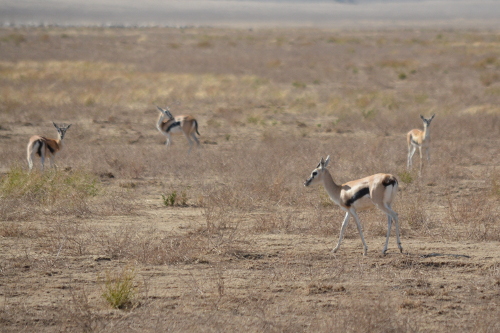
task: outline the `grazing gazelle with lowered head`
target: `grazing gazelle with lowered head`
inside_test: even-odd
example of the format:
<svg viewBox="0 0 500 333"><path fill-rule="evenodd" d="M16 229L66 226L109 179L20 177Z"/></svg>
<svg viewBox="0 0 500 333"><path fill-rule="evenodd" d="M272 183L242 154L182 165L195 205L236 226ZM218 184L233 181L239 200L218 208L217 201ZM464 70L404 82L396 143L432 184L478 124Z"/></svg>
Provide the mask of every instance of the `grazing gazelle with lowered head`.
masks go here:
<svg viewBox="0 0 500 333"><path fill-rule="evenodd" d="M59 126L53 122L53 124L57 131L58 135L58 139L52 139L37 135L32 136L29 141L27 148L27 158L29 166L30 172L33 167L33 155L36 153L41 159L41 166L42 172L44 169L45 156L49 158L51 167L55 167L54 161L56 153L62 149L62 142L66 132L71 125L63 125L65 124Z"/></svg>
<svg viewBox="0 0 500 333"><path fill-rule="evenodd" d="M188 141L190 146L189 151L190 152L193 145L192 137L198 146L200 144L196 134L200 135L198 131L198 124L197 120L193 117L189 115L182 115L174 117L170 112L169 107L163 109L157 106L157 107L161 114L160 115L157 122L157 129L163 134L167 137L166 146L169 146L171 143L171 134L179 133L183 133L186 137Z"/></svg>
<svg viewBox="0 0 500 333"><path fill-rule="evenodd" d="M435 116L435 114L429 118L424 118L421 114L420 117L423 123L424 130L414 129L407 133L408 154L407 163L407 168L411 170L412 164L412 159L417 147L419 149L420 161L420 168L419 172L421 175L422 169L423 160L422 153L422 148L425 148L426 152L427 161L430 161L429 149L430 145L430 131L429 129L431 122Z"/></svg>
<svg viewBox="0 0 500 333"><path fill-rule="evenodd" d="M398 248L401 252L403 251L400 239L400 232L398 218L398 214L391 209L391 204L397 193L398 187L398 181L394 175L381 173L372 175L361 179L351 181L341 185L337 185L329 172L326 168L330 160L330 156L328 156L325 161L322 157L318 165L312 172L310 177L305 181L304 185L308 186L312 184L322 183L332 201L347 213L346 214L342 225L338 242L336 246L333 250L334 253L339 249L345 230L351 216L354 218L363 244L363 255L366 255L368 249L364 237L357 211L371 208L375 206L387 215L388 219L388 228L386 240L382 253L384 256L386 254L392 223L394 221Z"/></svg>

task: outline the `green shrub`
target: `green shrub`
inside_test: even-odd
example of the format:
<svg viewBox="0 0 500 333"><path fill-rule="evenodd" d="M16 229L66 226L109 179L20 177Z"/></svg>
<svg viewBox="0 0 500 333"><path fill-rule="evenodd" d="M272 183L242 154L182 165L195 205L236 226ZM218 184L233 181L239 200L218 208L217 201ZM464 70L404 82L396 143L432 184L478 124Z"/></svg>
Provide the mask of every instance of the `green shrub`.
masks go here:
<svg viewBox="0 0 500 333"><path fill-rule="evenodd" d="M7 174L0 178L0 198L24 198L40 204L54 204L61 200L65 200L70 197L76 197L83 198L96 196L100 190L100 185L99 181L95 175L81 171L60 172L52 170L41 173L36 172L30 173L19 167L13 167Z"/></svg>
<svg viewBox="0 0 500 333"><path fill-rule="evenodd" d="M163 193L162 196L163 202L165 206L174 206L176 201L177 196L177 192L175 191L174 191L167 196L166 197Z"/></svg>
<svg viewBox="0 0 500 333"><path fill-rule="evenodd" d="M411 184L414 180L413 176L411 172L405 170L398 173L398 176L400 180L404 183L409 184Z"/></svg>
<svg viewBox="0 0 500 333"><path fill-rule="evenodd" d="M0 219L9 220L21 220L33 218L39 213L45 214L60 213L82 215L92 213L91 206L91 199L99 194L101 190L100 181L95 175L82 171L59 171L51 170L43 173L37 172L28 173L28 172L19 167L14 167L6 174L0 177Z"/></svg>
<svg viewBox="0 0 500 333"><path fill-rule="evenodd" d="M188 197L185 191L181 192L180 195L176 192L178 191L173 191L173 192L166 196L166 195L162 194L162 199L165 206L187 206Z"/></svg>
<svg viewBox="0 0 500 333"><path fill-rule="evenodd" d="M136 293L136 287L134 286L134 282L135 274L133 269L126 268L118 274L112 274L108 272L105 279L104 284L104 291L102 295L105 299L113 308L120 309L131 307Z"/></svg>

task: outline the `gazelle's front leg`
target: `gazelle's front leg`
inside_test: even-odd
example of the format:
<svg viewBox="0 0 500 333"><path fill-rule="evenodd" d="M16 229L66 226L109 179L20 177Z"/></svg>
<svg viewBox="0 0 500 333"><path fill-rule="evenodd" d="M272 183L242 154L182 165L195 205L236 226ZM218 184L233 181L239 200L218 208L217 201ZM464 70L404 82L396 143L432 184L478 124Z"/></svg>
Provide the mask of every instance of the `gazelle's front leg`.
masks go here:
<svg viewBox="0 0 500 333"><path fill-rule="evenodd" d="M363 244L363 255L366 256L367 254L368 248L366 243L364 237L360 221L358 216L356 212L351 207L350 213L354 218L356 223L359 234Z"/></svg>
<svg viewBox="0 0 500 333"><path fill-rule="evenodd" d="M166 136L167 137L165 145L168 147L171 143L170 140L171 138L170 133L167 133Z"/></svg>
<svg viewBox="0 0 500 333"><path fill-rule="evenodd" d="M340 247L341 242L343 238L344 233L349 221L350 216L349 212L347 212L344 219L342 224L338 242L336 246L333 250L332 252L335 253Z"/></svg>

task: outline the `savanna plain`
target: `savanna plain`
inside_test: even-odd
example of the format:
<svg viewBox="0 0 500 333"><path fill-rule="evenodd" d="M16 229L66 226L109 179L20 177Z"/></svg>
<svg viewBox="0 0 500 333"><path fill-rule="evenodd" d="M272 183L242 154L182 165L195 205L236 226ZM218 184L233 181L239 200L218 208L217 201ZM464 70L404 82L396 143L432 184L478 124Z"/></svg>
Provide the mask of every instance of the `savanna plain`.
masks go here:
<svg viewBox="0 0 500 333"><path fill-rule="evenodd" d="M498 332L500 311L500 33L492 30L360 30L172 28L37 28L0 28L0 327L2 332L240 332ZM302 186L322 157L331 156L329 170L338 184L380 172L395 174L399 181L399 193L393 205L401 223L403 254L397 248L393 231L386 256L381 255L387 227L386 218L378 209L359 213L369 251L365 257L355 224L351 221L339 252L333 253L344 214L328 197L323 188ZM28 173L25 148L31 135L57 136L52 123L72 125L56 158L57 170L46 167L43 173L37 158L33 172ZM173 146L165 147L165 137L155 128L159 113L155 106L168 107L174 115L189 114L198 119L201 145L188 154L189 144L184 136L173 136ZM419 156L414 154L414 170L407 170L406 132L423 126L419 115L432 116L430 160L418 174Z"/></svg>

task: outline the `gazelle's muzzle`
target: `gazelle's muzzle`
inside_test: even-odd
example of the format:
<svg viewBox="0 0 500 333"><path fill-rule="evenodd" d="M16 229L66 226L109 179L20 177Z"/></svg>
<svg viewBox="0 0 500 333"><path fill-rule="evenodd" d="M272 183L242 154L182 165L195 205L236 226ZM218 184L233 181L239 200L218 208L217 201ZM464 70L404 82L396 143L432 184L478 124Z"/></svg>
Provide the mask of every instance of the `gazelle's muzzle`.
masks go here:
<svg viewBox="0 0 500 333"><path fill-rule="evenodd" d="M304 186L309 186L313 178L311 177L309 178L304 182Z"/></svg>

